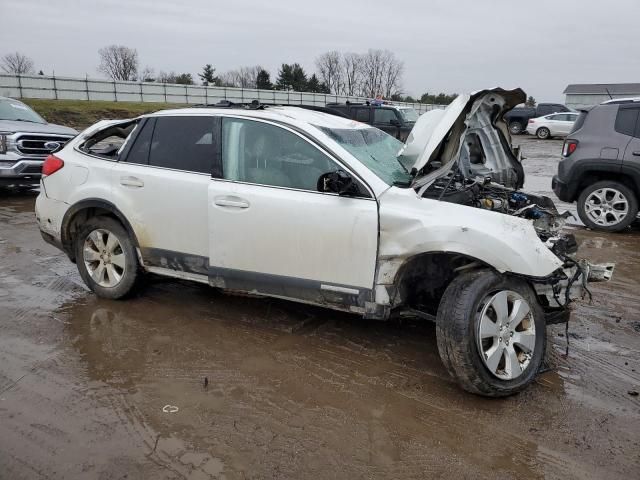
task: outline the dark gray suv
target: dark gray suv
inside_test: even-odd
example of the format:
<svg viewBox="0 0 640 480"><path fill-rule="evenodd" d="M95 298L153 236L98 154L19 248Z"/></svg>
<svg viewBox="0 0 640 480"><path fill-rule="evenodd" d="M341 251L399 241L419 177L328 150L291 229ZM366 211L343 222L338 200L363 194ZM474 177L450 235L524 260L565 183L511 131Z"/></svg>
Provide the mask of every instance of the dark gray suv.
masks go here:
<svg viewBox="0 0 640 480"><path fill-rule="evenodd" d="M552 188L560 200L570 202L576 201L580 218L586 226L598 230L614 232L628 227L637 217L640 194L640 98L609 100L586 111L582 111L571 132L565 140L557 174L553 179Z"/></svg>

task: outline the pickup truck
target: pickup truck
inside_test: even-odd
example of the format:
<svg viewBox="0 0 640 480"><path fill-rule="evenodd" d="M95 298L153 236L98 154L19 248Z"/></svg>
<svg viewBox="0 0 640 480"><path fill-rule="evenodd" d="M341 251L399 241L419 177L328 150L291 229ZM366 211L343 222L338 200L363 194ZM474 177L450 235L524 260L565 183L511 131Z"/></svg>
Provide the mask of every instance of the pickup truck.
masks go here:
<svg viewBox="0 0 640 480"><path fill-rule="evenodd" d="M505 120L507 121L510 133L516 135L524 132L530 119L540 117L554 113L571 111L571 109L562 104L550 103L541 103L534 107L517 107L513 109L504 116Z"/></svg>
<svg viewBox="0 0 640 480"><path fill-rule="evenodd" d="M28 106L17 100L5 97L0 97L0 186L6 186L31 187L39 184L41 176L43 163L47 155L56 151L77 134L74 129L49 123Z"/></svg>

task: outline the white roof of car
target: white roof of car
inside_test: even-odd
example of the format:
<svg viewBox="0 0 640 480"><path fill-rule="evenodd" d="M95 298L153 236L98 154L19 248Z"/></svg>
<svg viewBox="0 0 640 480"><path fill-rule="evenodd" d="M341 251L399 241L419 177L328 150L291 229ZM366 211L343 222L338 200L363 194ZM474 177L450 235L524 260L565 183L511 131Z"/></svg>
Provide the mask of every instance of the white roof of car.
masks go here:
<svg viewBox="0 0 640 480"><path fill-rule="evenodd" d="M283 106L275 106L262 109L224 108L207 107L185 108L159 111L151 114L148 116L183 115L218 115L223 114L227 116L240 116L244 117L279 121L291 124L308 124L320 127L342 129L346 128L350 129L357 128L371 128L369 125L336 115L329 114L297 107Z"/></svg>

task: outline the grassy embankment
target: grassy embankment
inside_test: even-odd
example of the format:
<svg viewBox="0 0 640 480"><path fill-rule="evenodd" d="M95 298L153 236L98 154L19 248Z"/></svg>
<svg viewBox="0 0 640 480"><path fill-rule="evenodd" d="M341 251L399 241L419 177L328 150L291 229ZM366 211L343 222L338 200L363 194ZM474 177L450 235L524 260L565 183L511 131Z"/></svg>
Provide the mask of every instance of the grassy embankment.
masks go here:
<svg viewBox="0 0 640 480"><path fill-rule="evenodd" d="M68 100L25 99L20 100L29 105L49 122L72 127L81 130L100 120L107 119L123 119L135 117L139 115L169 108L178 108L184 106L179 104L131 102L92 101Z"/></svg>

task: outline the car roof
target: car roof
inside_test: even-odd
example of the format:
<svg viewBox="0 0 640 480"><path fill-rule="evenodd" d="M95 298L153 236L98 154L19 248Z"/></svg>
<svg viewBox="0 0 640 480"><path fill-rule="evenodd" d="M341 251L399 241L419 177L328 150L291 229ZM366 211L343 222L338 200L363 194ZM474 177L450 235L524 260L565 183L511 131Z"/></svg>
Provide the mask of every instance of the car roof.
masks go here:
<svg viewBox="0 0 640 480"><path fill-rule="evenodd" d="M216 115L237 116L267 120L272 120L298 126L306 124L318 127L343 129L347 128L351 129L356 128L371 128L366 124L336 115L315 111L297 107L283 106L275 106L262 109L250 109L238 108L236 109L208 107L186 108L163 110L151 114L145 115L151 117L185 115Z"/></svg>

